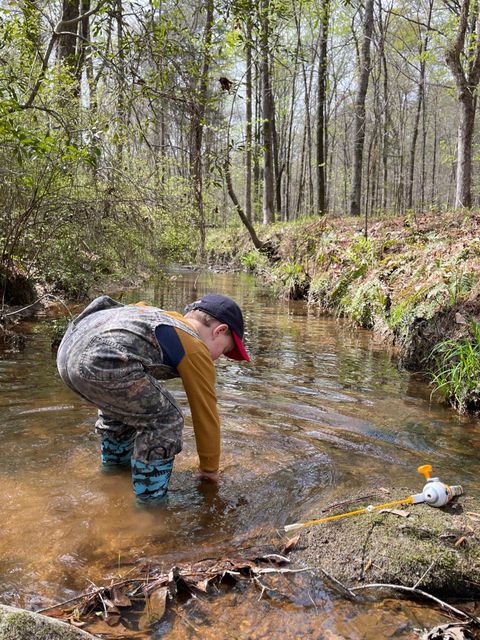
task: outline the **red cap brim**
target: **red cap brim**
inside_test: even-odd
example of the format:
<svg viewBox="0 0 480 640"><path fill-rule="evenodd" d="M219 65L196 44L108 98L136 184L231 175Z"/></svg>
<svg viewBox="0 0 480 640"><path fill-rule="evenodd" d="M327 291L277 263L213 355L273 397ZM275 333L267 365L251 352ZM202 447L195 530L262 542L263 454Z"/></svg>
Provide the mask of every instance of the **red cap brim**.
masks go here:
<svg viewBox="0 0 480 640"><path fill-rule="evenodd" d="M235 346L233 350L225 354L228 358L233 359L239 361L245 361L250 362L250 357L245 348L242 341L240 339L236 334L236 333L232 331L232 335L235 343Z"/></svg>

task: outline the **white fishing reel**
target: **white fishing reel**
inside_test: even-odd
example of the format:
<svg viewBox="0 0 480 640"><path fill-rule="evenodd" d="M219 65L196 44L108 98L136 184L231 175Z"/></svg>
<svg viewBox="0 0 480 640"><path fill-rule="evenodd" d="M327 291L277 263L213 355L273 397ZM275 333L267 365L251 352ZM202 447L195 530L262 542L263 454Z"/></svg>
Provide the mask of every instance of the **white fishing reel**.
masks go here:
<svg viewBox="0 0 480 640"><path fill-rule="evenodd" d="M432 466L427 464L418 467L418 472L424 475L426 482L421 493L412 496L412 503L415 504L424 502L434 507L442 507L452 500L454 497L462 495L464 493L462 485L447 485L440 481L438 477L429 477L432 470Z"/></svg>

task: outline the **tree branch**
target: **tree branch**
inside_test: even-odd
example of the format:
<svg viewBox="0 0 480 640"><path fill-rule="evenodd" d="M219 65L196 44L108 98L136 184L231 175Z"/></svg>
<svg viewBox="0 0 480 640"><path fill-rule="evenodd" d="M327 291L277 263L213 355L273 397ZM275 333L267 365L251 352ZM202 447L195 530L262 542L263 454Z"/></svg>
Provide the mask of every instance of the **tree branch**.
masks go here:
<svg viewBox="0 0 480 640"><path fill-rule="evenodd" d="M355 592L361 590L374 588L398 590L403 591L424 597L428 599L432 600L438 604L443 608L472 621L479 625L480 619L475 617L464 611L459 609L424 591L413 587L384 583L373 583L356 587L351 587L350 590Z"/></svg>

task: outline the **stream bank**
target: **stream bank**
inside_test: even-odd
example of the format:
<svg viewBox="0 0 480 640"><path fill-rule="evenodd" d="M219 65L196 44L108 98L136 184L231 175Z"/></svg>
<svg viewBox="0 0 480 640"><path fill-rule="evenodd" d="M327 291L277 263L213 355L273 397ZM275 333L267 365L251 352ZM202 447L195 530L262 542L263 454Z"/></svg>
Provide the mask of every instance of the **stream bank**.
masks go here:
<svg viewBox="0 0 480 640"><path fill-rule="evenodd" d="M461 413L479 414L480 406L479 322L480 318L480 212L432 213L405 218L393 217L372 220L366 232L363 220L358 218L313 218L297 222L273 224L264 230L264 240L276 247L279 261L271 263L258 250L253 250L247 232L239 229L210 232L208 248L209 263L212 268L236 268L252 271L275 295L289 299L304 299L320 312L348 318L354 326L373 330L375 339L394 349L403 367L412 372L432 372L434 376L445 365L439 345L450 339L452 347L459 344L471 345L477 359L473 363L473 374L468 372L466 386L454 388L442 386L444 392L436 397L446 400Z"/></svg>

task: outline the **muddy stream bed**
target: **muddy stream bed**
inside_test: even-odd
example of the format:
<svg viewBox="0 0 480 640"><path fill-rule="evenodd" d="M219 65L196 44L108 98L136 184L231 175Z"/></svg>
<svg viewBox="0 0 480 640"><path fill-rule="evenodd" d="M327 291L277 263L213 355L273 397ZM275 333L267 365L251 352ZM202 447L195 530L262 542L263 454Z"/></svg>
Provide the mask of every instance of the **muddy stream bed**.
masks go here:
<svg viewBox="0 0 480 640"><path fill-rule="evenodd" d="M420 378L399 370L394 360L369 332L350 329L347 324L322 317L303 303L280 302L265 295L247 275L178 272L139 290L114 296L125 302L143 301L168 309L182 310L185 304L206 292L217 291L233 296L245 311L247 345L253 360L247 365L221 358L217 364L219 406L223 424L222 482L218 489L200 484L196 477L197 460L186 397L178 381L168 381L186 411L185 450L177 457L168 502L154 511L135 506L128 472L105 474L100 471L98 442L93 430L96 411L68 390L58 378L46 318L27 324L27 345L21 350L0 353L0 406L2 442L0 450L0 602L37 611L133 571L138 563L149 561L166 568L186 562L235 554L252 547L283 545L282 525L299 520L315 505L332 504L367 487L391 486L420 491L423 484L415 469L428 462L446 482L463 484L466 492L478 496L479 420L463 418L430 400L430 388ZM161 622L150 629L139 627L137 638L327 638L415 638L416 630L447 622L447 615L425 603L390 597L350 602L308 572L285 576L281 595L267 594L247 582L174 605ZM118 636L112 626L111 638Z"/></svg>

